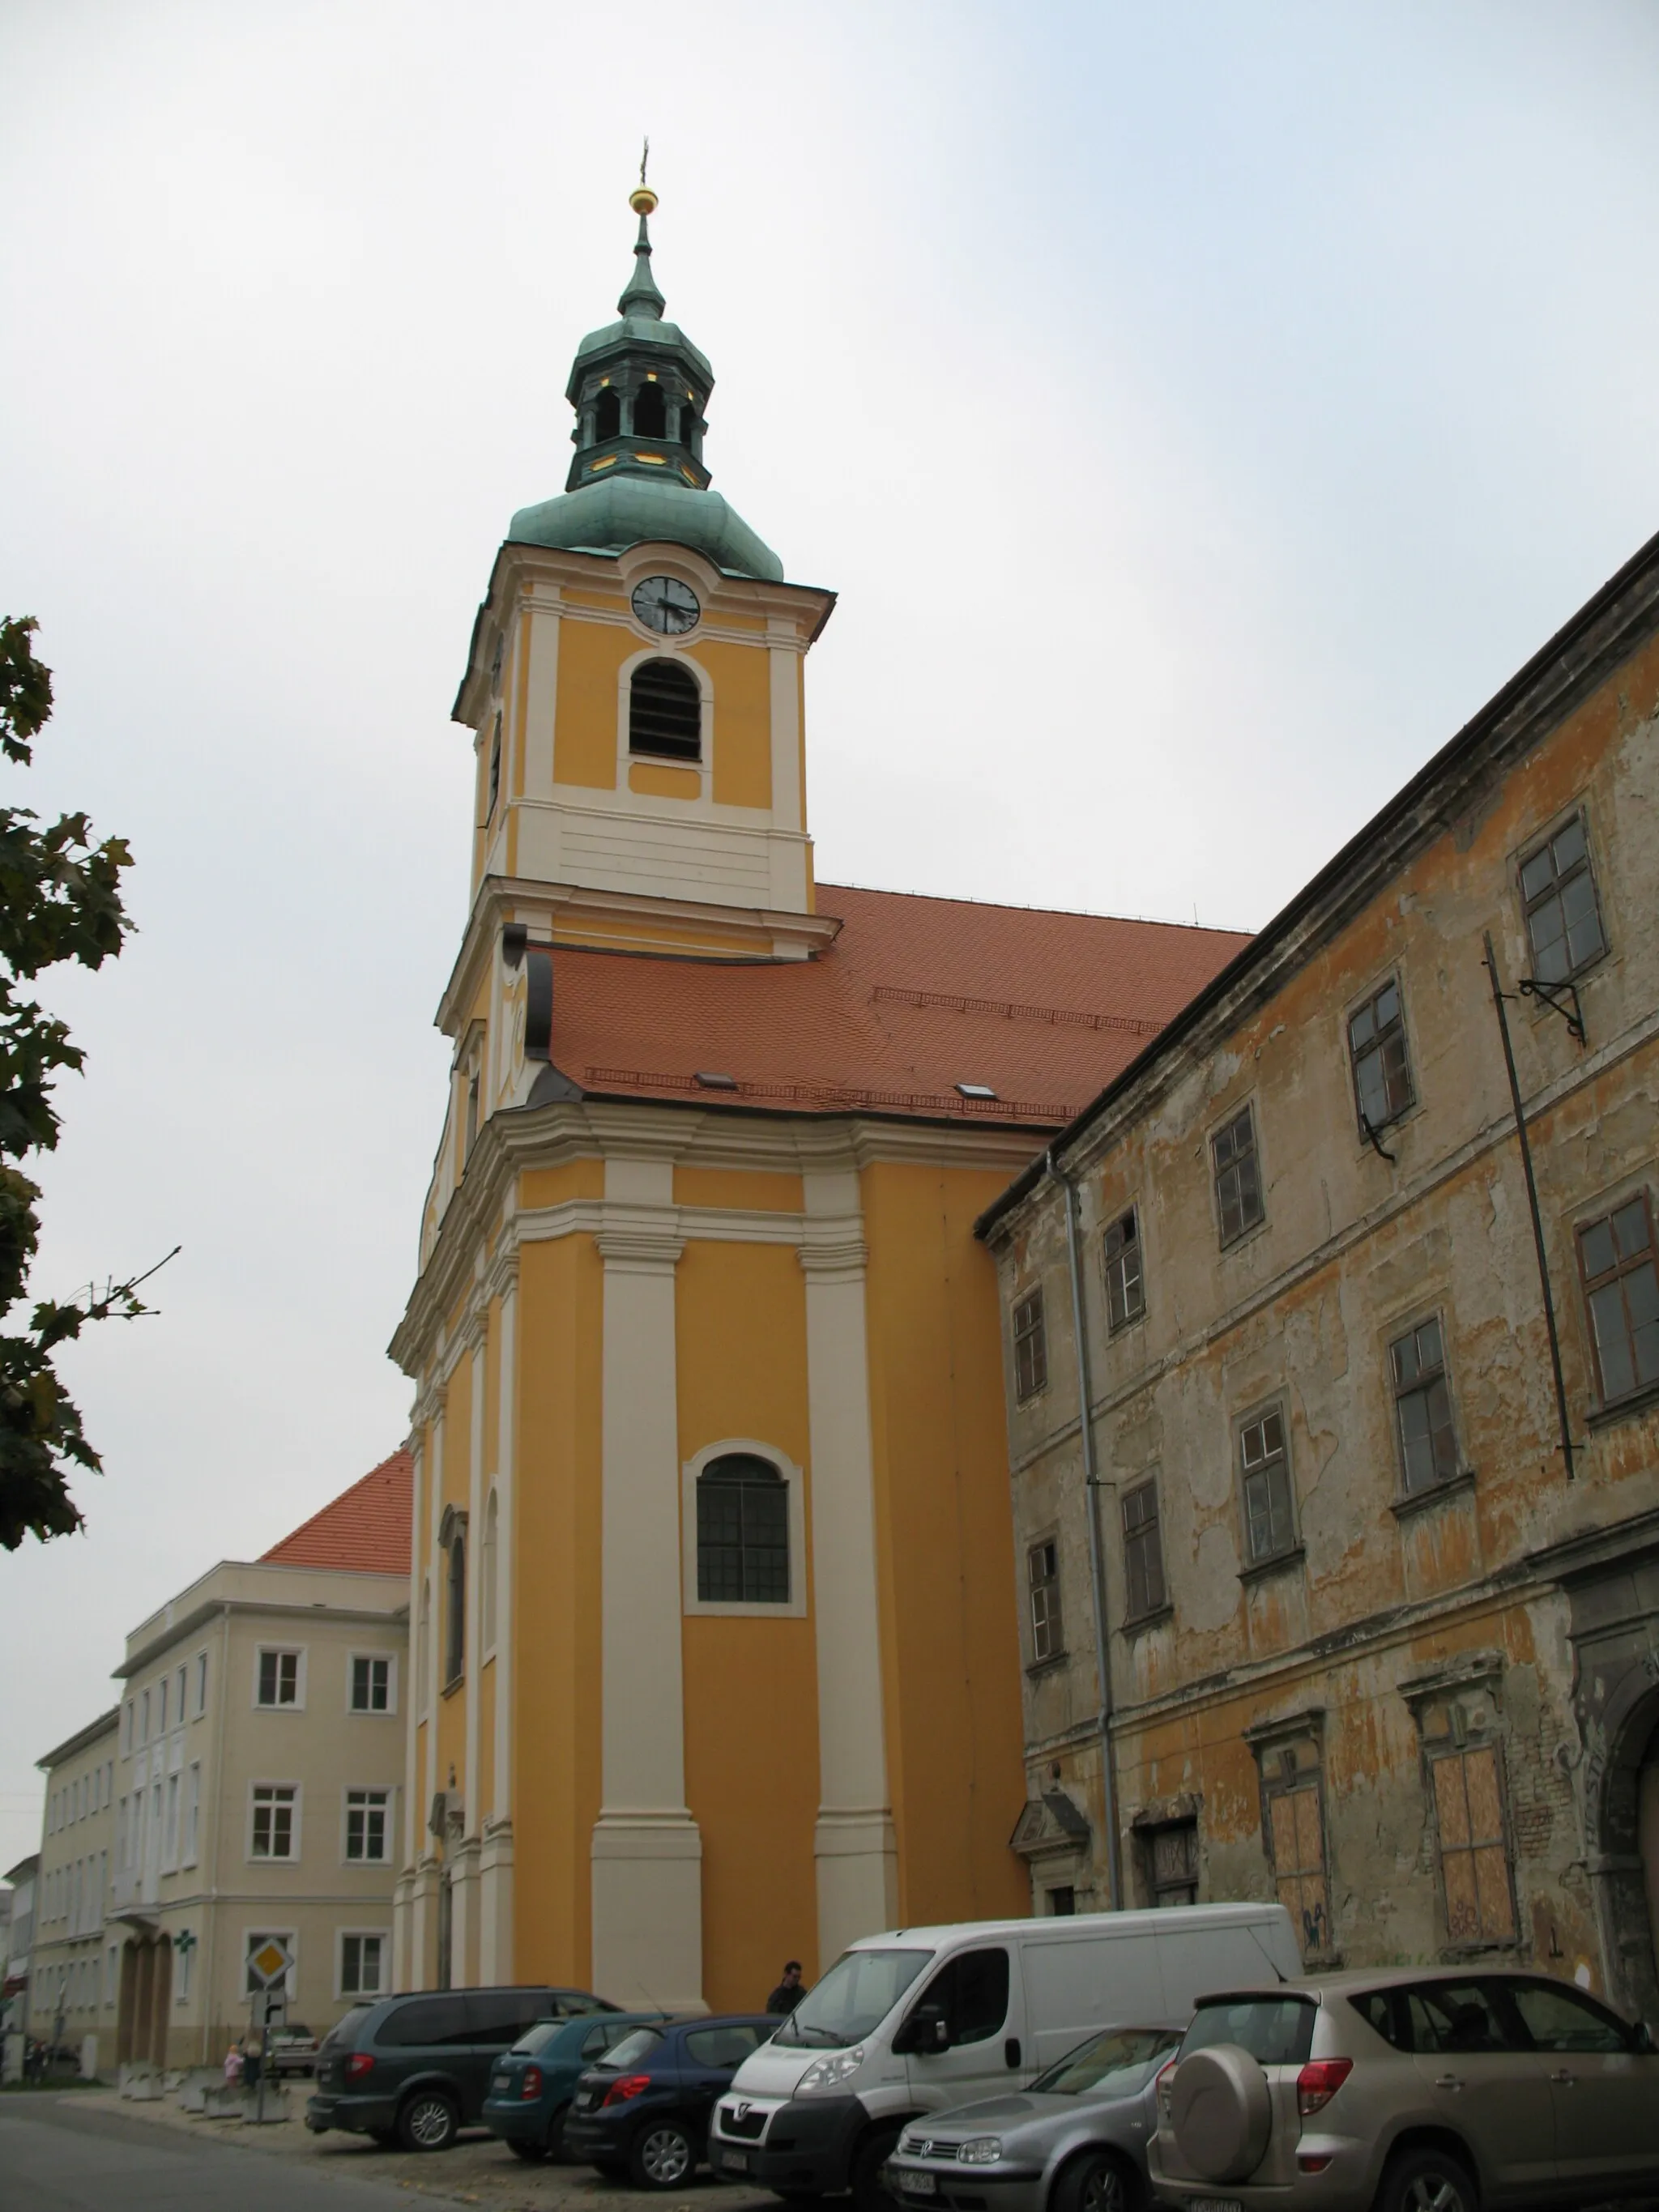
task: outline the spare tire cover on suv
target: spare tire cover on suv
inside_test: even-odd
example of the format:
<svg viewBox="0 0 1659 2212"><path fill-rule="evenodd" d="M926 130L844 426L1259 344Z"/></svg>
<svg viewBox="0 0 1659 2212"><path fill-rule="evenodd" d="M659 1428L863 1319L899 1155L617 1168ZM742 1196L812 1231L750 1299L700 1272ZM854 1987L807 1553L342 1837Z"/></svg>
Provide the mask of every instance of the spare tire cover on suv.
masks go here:
<svg viewBox="0 0 1659 2212"><path fill-rule="evenodd" d="M1170 2128L1183 2160L1202 2179L1214 2182L1241 2181L1257 2166L1267 2149L1273 2117L1267 2079L1255 2058L1237 2045L1218 2044L1194 2051L1178 2064L1171 2086Z"/></svg>

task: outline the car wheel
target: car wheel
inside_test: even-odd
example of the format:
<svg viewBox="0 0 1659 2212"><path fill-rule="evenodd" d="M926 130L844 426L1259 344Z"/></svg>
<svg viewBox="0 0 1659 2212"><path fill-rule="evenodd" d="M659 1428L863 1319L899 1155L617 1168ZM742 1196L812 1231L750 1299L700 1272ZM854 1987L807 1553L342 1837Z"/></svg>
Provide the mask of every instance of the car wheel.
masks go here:
<svg viewBox="0 0 1659 2212"><path fill-rule="evenodd" d="M539 2162L546 2156L544 2146L540 2143L517 2139L508 2141L509 2150L518 2158L526 2162Z"/></svg>
<svg viewBox="0 0 1659 2212"><path fill-rule="evenodd" d="M1141 2193L1125 2163L1111 2153L1094 2150L1074 2160L1060 2174L1052 2198L1054 2212L1136 2212Z"/></svg>
<svg viewBox="0 0 1659 2212"><path fill-rule="evenodd" d="M398 2116L398 2136L404 2148L412 2151L435 2152L453 2147L459 2132L459 2113L452 2100L441 2091L417 2091L404 2106Z"/></svg>
<svg viewBox="0 0 1659 2212"><path fill-rule="evenodd" d="M854 2155L849 2177L849 2186L856 2212L892 2212L894 2200L885 2184L883 2170L896 2148L900 2132L898 2129L876 2130L865 2137Z"/></svg>
<svg viewBox="0 0 1659 2212"><path fill-rule="evenodd" d="M696 2151L687 2129L678 2123L665 2120L647 2124L634 2138L629 2161L629 2175L636 2188L668 2189L680 2186L691 2176L696 2163Z"/></svg>
<svg viewBox="0 0 1659 2212"><path fill-rule="evenodd" d="M1459 2160L1432 2146L1405 2151L1392 2161L1384 2174L1376 2202L1375 2212L1479 2212L1479 2192L1473 2176Z"/></svg>

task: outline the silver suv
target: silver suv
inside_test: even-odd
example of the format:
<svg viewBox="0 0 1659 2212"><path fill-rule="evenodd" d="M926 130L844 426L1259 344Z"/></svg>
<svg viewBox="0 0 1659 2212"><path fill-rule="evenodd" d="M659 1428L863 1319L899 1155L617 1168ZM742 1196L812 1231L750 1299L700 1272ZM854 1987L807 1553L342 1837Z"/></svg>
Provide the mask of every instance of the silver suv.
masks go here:
<svg viewBox="0 0 1659 2212"><path fill-rule="evenodd" d="M1148 2161L1154 2195L1187 2212L1478 2212L1479 2207L1601 2201L1659 2188L1659 2058L1646 2026L1632 2027L1587 1993L1540 1976L1501 1970L1404 1968L1338 1973L1202 1998L1176 2057L1158 2077L1158 2121Z"/></svg>

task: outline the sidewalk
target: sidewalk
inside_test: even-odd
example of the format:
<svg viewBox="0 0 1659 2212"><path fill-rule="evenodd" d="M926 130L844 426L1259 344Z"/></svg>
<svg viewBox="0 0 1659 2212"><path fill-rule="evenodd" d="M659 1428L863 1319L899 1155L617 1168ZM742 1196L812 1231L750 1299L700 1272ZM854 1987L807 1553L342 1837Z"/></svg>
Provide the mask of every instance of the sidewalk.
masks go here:
<svg viewBox="0 0 1659 2212"><path fill-rule="evenodd" d="M606 2179L586 2166L528 2164L515 2158L504 2143L485 2134L468 2134L452 2151L426 2154L381 2148L365 2138L336 2132L312 2135L301 2117L308 2085L295 2086L290 2118L258 2126L238 2120L212 2120L183 2113L171 2097L153 2102L125 2100L113 2090L76 2090L54 2100L80 2111L102 2111L273 2157L301 2160L334 2176L398 2186L416 2197L490 2208L496 2212L777 2212L776 2201L768 2193L717 2184L704 2172L678 2191L639 2192Z"/></svg>

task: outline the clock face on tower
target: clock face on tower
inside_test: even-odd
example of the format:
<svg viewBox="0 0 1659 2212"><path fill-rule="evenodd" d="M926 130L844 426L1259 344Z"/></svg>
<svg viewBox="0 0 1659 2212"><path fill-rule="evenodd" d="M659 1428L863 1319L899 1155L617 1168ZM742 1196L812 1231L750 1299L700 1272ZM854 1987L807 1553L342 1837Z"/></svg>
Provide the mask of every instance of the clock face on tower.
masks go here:
<svg viewBox="0 0 1659 2212"><path fill-rule="evenodd" d="M631 605L635 617L643 625L663 635L684 634L694 627L700 618L700 604L695 592L686 585L665 575L644 579L632 592Z"/></svg>

